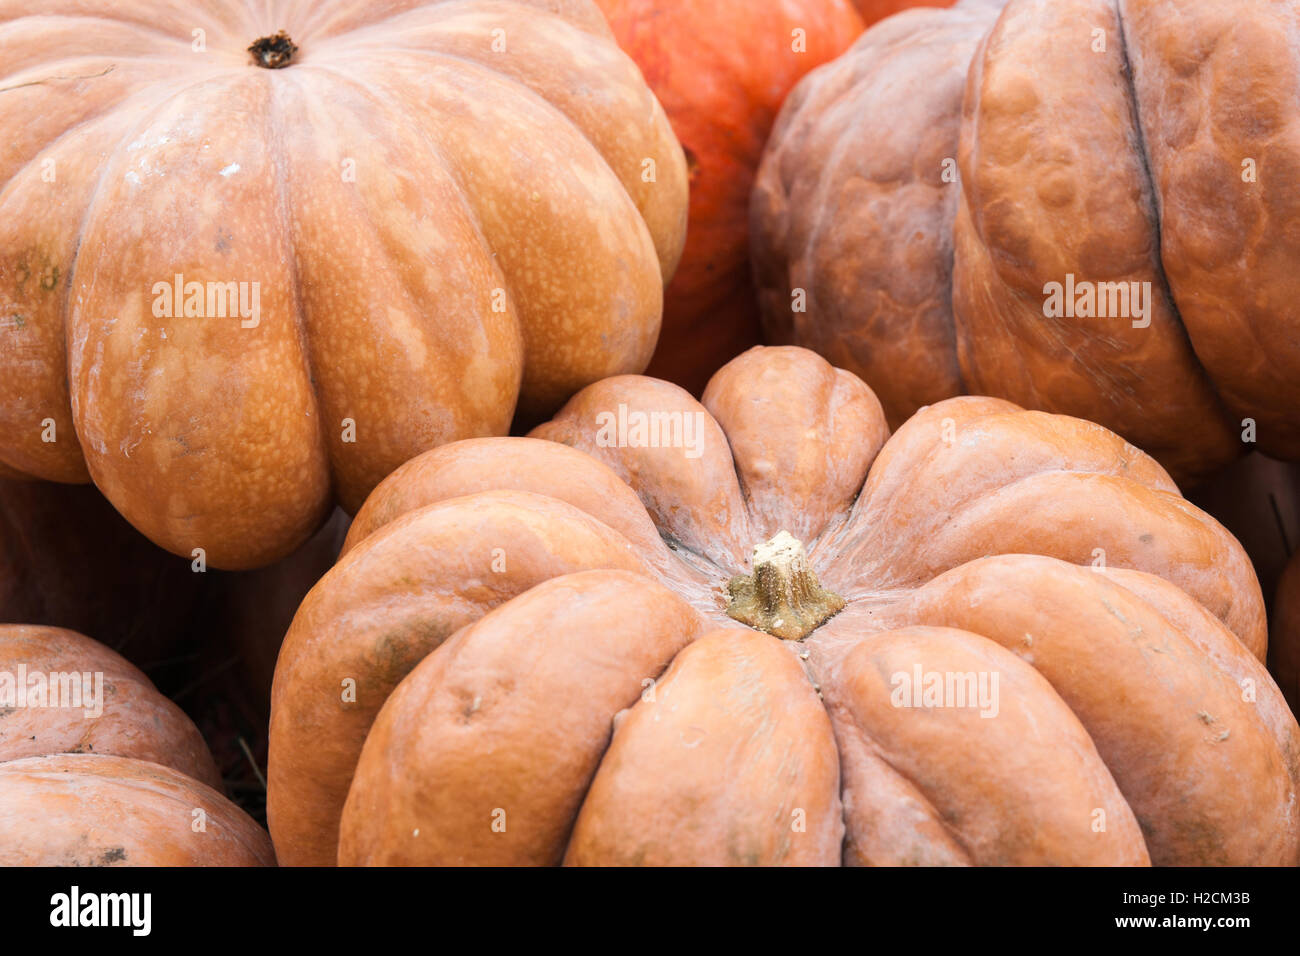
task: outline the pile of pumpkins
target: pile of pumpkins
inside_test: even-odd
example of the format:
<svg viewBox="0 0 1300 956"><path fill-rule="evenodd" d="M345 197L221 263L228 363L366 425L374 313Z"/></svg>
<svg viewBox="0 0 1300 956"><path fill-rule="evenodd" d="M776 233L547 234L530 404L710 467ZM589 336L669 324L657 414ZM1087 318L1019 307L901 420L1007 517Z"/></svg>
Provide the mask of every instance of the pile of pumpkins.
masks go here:
<svg viewBox="0 0 1300 956"><path fill-rule="evenodd" d="M1297 865L1300 857L1300 607L1300 493L1300 0L963 0L947 7L889 0L400 0L283 3L0 1L0 817L0 865Z"/></svg>

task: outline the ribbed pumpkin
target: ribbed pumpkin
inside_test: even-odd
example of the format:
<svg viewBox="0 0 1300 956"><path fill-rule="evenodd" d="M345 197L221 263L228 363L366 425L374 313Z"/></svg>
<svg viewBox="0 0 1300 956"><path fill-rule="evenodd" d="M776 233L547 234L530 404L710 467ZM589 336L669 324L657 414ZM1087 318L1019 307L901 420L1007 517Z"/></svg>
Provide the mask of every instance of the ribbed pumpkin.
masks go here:
<svg viewBox="0 0 1300 956"><path fill-rule="evenodd" d="M769 340L806 345L861 375L877 392L895 425L924 405L966 391L1096 420L1145 448L1181 478L1198 478L1253 447L1279 458L1300 459L1300 231L1296 230L1300 77L1300 7L1247 0L1017 0L967 0L950 11L909 11L872 28L842 57L804 79L786 101L758 173L751 208L754 265Z"/></svg>
<svg viewBox="0 0 1300 956"><path fill-rule="evenodd" d="M647 374L676 382L697 395L720 365L759 341L758 309L751 280L748 250L748 202L754 174L780 104L795 82L811 69L843 53L862 31L864 23L847 0L597 0L622 48L638 63L652 91L662 104L686 153L690 180L689 224L681 262L665 293L662 332ZM909 4L895 0L879 6L897 8Z"/></svg>
<svg viewBox="0 0 1300 956"><path fill-rule="evenodd" d="M1300 730L1261 663L1266 645L1262 597L1246 555L1221 526L1184 500L1159 464L1102 427L981 397L957 397L922 410L890 437L879 402L859 379L801 348L755 348L720 369L699 403L675 385L640 376L617 376L584 389L532 437L464 441L418 456L383 481L356 516L340 560L303 602L281 650L273 689L268 811L279 861L292 864L904 863L1063 864L1296 863L1300 837L1296 803Z"/></svg>
<svg viewBox="0 0 1300 956"><path fill-rule="evenodd" d="M345 0L324 4L142 0L91 9L80 0L48 0L36 16L25 0L0 0L0 457L0 473L97 484L124 515L155 542L183 555L202 547L211 566L241 568L270 563L306 539L337 500L354 510L383 475L421 450L458 438L506 433L514 414L540 421L581 386L616 372L643 370L657 341L664 285L680 254L688 200L685 161L663 112L589 0Z"/></svg>
<svg viewBox="0 0 1300 956"><path fill-rule="evenodd" d="M265 831L219 792L221 785L213 760L195 727L177 706L157 692L146 676L109 649L76 632L56 628L0 625L0 866L80 866L273 865L275 856ZM75 684L81 693L94 688L99 699L93 704L86 696L52 698L55 688L73 688L71 675L91 681ZM42 697L30 696L43 686Z"/></svg>

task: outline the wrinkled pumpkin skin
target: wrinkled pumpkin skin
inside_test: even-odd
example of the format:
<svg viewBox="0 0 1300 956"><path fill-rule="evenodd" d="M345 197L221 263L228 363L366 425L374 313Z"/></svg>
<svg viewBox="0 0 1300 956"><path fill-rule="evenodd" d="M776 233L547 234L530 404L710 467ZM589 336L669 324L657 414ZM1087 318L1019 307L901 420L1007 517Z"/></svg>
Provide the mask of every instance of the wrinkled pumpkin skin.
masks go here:
<svg viewBox="0 0 1300 956"><path fill-rule="evenodd" d="M1152 453L1180 480L1198 479L1253 447L1281 459L1300 459L1300 282L1294 184L1300 153L1294 134L1300 75L1296 4L1228 0L1023 0L967 0L949 11L910 11L869 30L844 56L807 76L786 100L757 176L750 210L754 267L768 340L806 345L859 374L877 391L895 426L922 406L962 392L998 395L1023 405L1097 420ZM1079 282L1148 283L1151 297L1144 328L1137 317L1047 317L1047 283L1065 284L1070 274ZM806 310L796 311L795 289L804 289Z"/></svg>
<svg viewBox="0 0 1300 956"><path fill-rule="evenodd" d="M801 348L753 348L718 371L699 402L677 386L641 376L617 376L584 389L532 437L461 441L414 458L379 485L356 516L340 560L305 600L283 644L273 686L268 814L281 864L480 863L662 864L809 863L1141 864L1297 862L1300 730L1261 662L1267 643L1261 593L1243 549L1218 523L1185 501L1157 462L1102 427L985 398L957 397L922 410L891 437L879 402L859 379ZM782 641L727 616L732 576L752 573L751 549L784 531L806 545L808 567L846 606L799 641ZM999 712L893 706L892 675L914 669L999 674ZM698 415L700 441L673 447L619 446L599 425L622 405L625 412Z"/></svg>
<svg viewBox="0 0 1300 956"><path fill-rule="evenodd" d="M758 310L751 279L748 252L748 202L754 174L781 102L800 76L843 52L863 31L863 21L846 0L597 0L622 48L635 60L668 116L686 154L690 181L689 223L681 262L664 294L664 314L659 343L646 374L673 381L697 395L720 365L759 341ZM903 6L915 5L897 1L880 5L876 18ZM792 30L803 29L804 49L794 51Z"/></svg>
<svg viewBox="0 0 1300 956"><path fill-rule="evenodd" d="M580 387L609 374L644 369L657 339L663 288L681 252L688 200L684 156L661 109L589 0L507 0L245 4L141 0L86 18L79 0L50 0L37 18L23 0L0 0L0 129L6 140L0 177L0 474L97 484L122 514L156 543L185 556L202 547L212 567L262 566L288 553L324 521L335 499L353 511L384 474L422 450L457 438L506 433L513 416L540 421ZM244 283L249 316L220 317L215 295L201 317L161 298L177 274L187 283ZM283 28L299 49L283 69L260 68L246 47Z"/></svg>
<svg viewBox="0 0 1300 956"><path fill-rule="evenodd" d="M274 853L266 832L221 793L221 781L208 748L188 716L156 690L145 675L108 648L74 631L51 627L0 625L0 671L17 681L20 675L90 674L102 678L101 712L89 718L82 706L0 706L0 866L79 866L274 865ZM194 830L196 808L205 814L203 829Z"/></svg>

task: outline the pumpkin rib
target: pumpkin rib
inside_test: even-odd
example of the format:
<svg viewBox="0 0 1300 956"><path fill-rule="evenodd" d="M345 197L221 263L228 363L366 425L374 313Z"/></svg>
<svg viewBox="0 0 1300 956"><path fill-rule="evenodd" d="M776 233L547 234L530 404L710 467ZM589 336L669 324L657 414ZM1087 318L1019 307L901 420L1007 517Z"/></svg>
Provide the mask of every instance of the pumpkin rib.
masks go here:
<svg viewBox="0 0 1300 956"><path fill-rule="evenodd" d="M775 347L758 352L746 351L713 376L700 401L727 438L753 535L761 541L785 529L802 541L814 541L859 494L872 462L889 435L880 404L861 380L841 374L824 362L814 361L811 353L786 347ZM750 376L774 383L769 393L756 397ZM808 405L797 419L782 415L795 400ZM825 443L825 449L808 450L803 443ZM797 447L801 453L782 461L783 453Z"/></svg>
<svg viewBox="0 0 1300 956"><path fill-rule="evenodd" d="M365 491L422 448L442 443L451 426L432 427L433 435L420 434L417 424L428 420L428 407L407 408L407 403L423 398L415 381L404 387L391 367L389 378L372 389L384 391L383 413L367 420L367 432L389 451L375 454L365 474L358 471L360 465L324 421L361 416L339 399L350 392L349 380L370 378L373 365L385 364L380 353L369 364L347 342L348 321L340 321L334 308L312 303L300 309L300 319L311 332L303 351L316 368L316 352L322 348L348 357L347 363L336 359L325 375L313 378L315 400L328 406L319 418L329 458L330 475L339 500L351 511L359 507ZM508 306L498 329L481 325L475 330L490 341L486 351L503 360L510 353L513 401L518 401L522 332L511 283L495 259L474 209L464 199L468 184L435 140L419 123L403 131L422 144L437 167L436 186L450 185L457 218L444 221L447 232L468 223L478 244L475 266L489 266L494 281L507 290ZM410 250L395 233L376 228L377 217L358 213L359 225L391 267L386 271L397 283L399 301L410 302L413 314L419 319L419 303L432 297L414 284L417 277L396 266ZM346 84L362 99L395 116L403 115L399 102L366 87L358 76L333 64L303 64L303 68L327 74ZM448 362L441 380L459 391L445 400L448 408L463 407L473 397L465 367ZM428 321L416 325L426 352L443 352L448 343ZM505 432L509 419L499 416L487 423L478 414L458 431ZM311 246L302 227L289 229L295 248L295 262L301 272L303 249ZM367 341L398 347L397 335L385 327L385 335L372 334ZM336 115L344 108L336 95L331 102L331 113ZM481 391L491 394L499 391L501 383L487 383ZM355 128L366 129L370 119L357 114ZM357 210L366 209L366 199L355 199ZM432 369L424 368L422 377L432 382ZM297 177L289 173L286 184L295 186ZM464 280L464 287L477 286L472 277ZM331 348L341 336L342 344Z"/></svg>
<svg viewBox="0 0 1300 956"><path fill-rule="evenodd" d="M268 819L283 863L332 864L338 821L357 760L373 720L390 693L416 665L460 629L540 583L577 571L598 568L617 569L651 579L649 570L626 537L563 501L528 492L488 491L446 500L405 513L359 542L313 589L298 611L281 648L273 684L268 783ZM355 680L354 702L340 699L339 676ZM503 551L507 570L496 573L489 550L495 546ZM480 543L467 549L466 540Z"/></svg>
<svg viewBox="0 0 1300 956"><path fill-rule="evenodd" d="M754 539L729 442L716 420L692 395L673 383L637 376L615 376L578 391L550 421L532 430L528 435L573 446L605 463L634 490L659 529L693 554L715 566L723 554L742 561L752 547ZM597 415L615 415L620 405L626 406L629 424L633 412L656 414L680 412L683 416L697 413L702 427L698 461L707 463L708 475L667 473L653 467L660 449L633 444L630 434L626 446L603 444L598 433ZM685 461L686 448L668 450Z"/></svg>
<svg viewBox="0 0 1300 956"><path fill-rule="evenodd" d="M130 522L173 553L187 554L197 545L216 567L249 567L279 559L327 517L329 474L317 424L298 412L313 390L293 329L285 323L263 322L255 333L222 337L222 326L212 321L174 325L172 338L190 347L163 349L155 337L138 334L157 325L151 310L110 310L127 292L128 276L140 273L147 258L165 248L173 260L208 254L208 243L220 240L222 223L201 213L203 200L237 201L245 216L275 217L276 196L260 187L256 177L274 168L274 144L249 132L260 127L274 94L259 70L193 84L155 109L136 133L146 140L151 130L167 140L189 134L191 117L238 102L246 109L208 133L215 155L240 143L243 176L215 177L200 163L143 180L143 195L134 195L129 179L109 179L130 163L128 153L119 150L102 168L98 193L88 210L81 247L93 250L91 260L79 255L73 283L79 287L68 311L68 377L76 426L94 482ZM283 233L265 231L241 236L242 244L224 260L228 274L259 274L263 311L275 315L289 294L293 254ZM147 200L173 196L184 189L191 202L167 207L177 221L157 223ZM140 235L133 245L112 242L106 235L135 227ZM232 392L211 402L210 389L223 385ZM210 490L220 484L226 494L219 502ZM105 313L118 315L118 325L101 321ZM130 454L140 444L155 452Z"/></svg>
<svg viewBox="0 0 1300 956"><path fill-rule="evenodd" d="M702 633L680 650L653 684L614 718L614 730L581 802L562 860L566 866L655 865L823 865L839 863L843 831L838 763L831 724L795 654L773 637L746 629L726 628Z"/></svg>
<svg viewBox="0 0 1300 956"><path fill-rule="evenodd" d="M1196 643L1133 592L1085 568L1041 556L1006 555L975 560L934 578L888 615L906 623L962 628L984 635L1032 663L1079 718L1141 823L1154 864L1218 864L1247 859L1256 864L1291 865L1300 857L1300 833L1294 825L1274 826L1274 821L1294 820L1295 792L1280 744L1251 703L1243 703L1236 682L1196 648ZM1034 569L1034 596L1004 588L998 572L1020 567L1022 575ZM1108 613L1094 617L1087 635L1076 626L1078 603L1097 600ZM1239 809L1244 799L1258 812L1254 827L1243 827ZM1235 783L1230 792L1215 783L1228 777ZM1181 780L1178 791L1170 791L1169 780Z"/></svg>
<svg viewBox="0 0 1300 956"><path fill-rule="evenodd" d="M458 631L441 652L420 661L384 703L364 743L342 813L338 854L339 864L398 864L436 860L444 865L560 862L588 787L609 746L613 716L636 701L650 668L655 680L704 626L697 613L663 586L626 571L592 570L549 579ZM554 698L570 704L551 719L536 719L535 710ZM504 813L505 829L494 832L495 807ZM425 778L440 781L433 789L418 783ZM413 765L428 769L428 774L408 773ZM429 810L437 822L426 831Z"/></svg>
<svg viewBox="0 0 1300 956"><path fill-rule="evenodd" d="M404 74L397 67L402 55L421 60L431 58L456 64L461 72L476 71L482 85L495 84L512 92L508 104L517 126L523 123L523 103L535 109L529 125L540 127L559 122L571 133L567 144L594 168L604 170L621 188L616 192L593 182L588 193L602 204L600 213L577 202L552 210L549 203L537 204L542 193L533 191L533 214L545 217L537 230L558 235L576 235L598 223L607 232L607 222L621 220L636 237L625 251L628 263L620 281L585 273L586 249L568 248L566 257L579 285L600 302L606 302L615 288L627 291L619 307L647 320L638 324L575 297L573 284L564 288L565 308L548 308L548 301L561 293L536 272L532 242L510 249L515 217L501 212L492 196L483 196L486 181L463 193L483 235L488 238L502 274L512 273L507 287L521 291L513 298L524 344L523 374L516 412L526 422L553 410L585 383L644 366L654 346L653 314L662 304L662 271L652 278L634 264L647 265L645 251L659 264L658 244L644 216L604 156L580 127L551 101L512 76L476 61L435 50L425 54L386 54L390 82L405 84ZM480 141L490 131L495 135L509 124L485 116L473 134L463 128L473 118L461 117L453 127L466 141L458 142L445 130L439 152L453 159L452 167L469 165L459 153L470 149L481 164L485 160ZM553 340L582 329L601 340L602 348L555 350ZM518 210L529 210L517 162L500 193L513 197L509 205ZM443 116L450 101L441 93L421 103ZM405 87L414 95L432 96L424 83ZM603 294L599 278L611 294Z"/></svg>
<svg viewBox="0 0 1300 956"><path fill-rule="evenodd" d="M910 847L898 854L900 865L941 866L976 866L972 852L961 842L961 837L942 816L918 785L887 760L869 734L855 722L842 716L842 708L829 707L841 761L842 800L845 810L845 836L843 850L843 866L866 866L884 857L863 838L872 833L888 834L896 839L915 834ZM877 815L864 819L863 800L857 796L863 785L870 786L875 799L869 802Z"/></svg>
<svg viewBox="0 0 1300 956"><path fill-rule="evenodd" d="M430 450L402 465L376 487L352 521L340 556L345 555L360 543L405 513L448 499L491 490L529 492L560 500L582 511L624 536L657 573L671 578L690 566L675 560L634 492L603 462L561 443L529 438L484 438L466 440ZM522 443L528 446L538 461L547 460L544 467L519 469L516 451Z"/></svg>
<svg viewBox="0 0 1300 956"><path fill-rule="evenodd" d="M1108 568L1103 571L1106 577L1135 594L1173 624L1245 692L1247 687L1262 688L1253 701L1259 718L1273 736L1286 763L1298 800L1300 800L1300 728L1287 710L1284 696L1263 664L1263 653L1242 641L1203 605L1176 585L1159 576L1128 568ZM1300 806L1292 810L1300 814Z"/></svg>
<svg viewBox="0 0 1300 956"><path fill-rule="evenodd" d="M1068 9L1021 1L1007 8L973 55L962 113L959 155L962 173L960 207L954 222L953 296L965 387L974 391L995 391L1028 406L1068 409L1128 435L1185 477L1236 458L1241 450L1224 402L1197 359L1160 260L1159 199L1143 158L1123 151L1140 144L1139 108L1121 39L1117 65L1108 58L1068 56L1070 30L1083 20L1103 23L1107 33L1121 32L1111 0L1075 0ZM1109 280L1150 282L1149 329L1115 328L1105 337L1071 319L1045 319L1036 303L1046 278L1058 279L1071 271ZM1018 114L1015 134L1039 145L1031 160L1062 163L1070 180L1025 173L1023 157L1005 158L999 146ZM1043 87L1046 97L1012 113L1026 97L1026 71L1041 62L1057 62L1058 82ZM1058 196L1069 197L1070 209L1099 208L1092 232L1066 227ZM1053 374L1062 360L1075 366L1095 385L1091 405L1080 400L1076 376ZM1092 126L1101 141L1066 145L1061 130ZM1184 431L1170 425L1189 418L1202 423L1202 434L1190 448ZM1015 342L1019 369L1009 374L1001 343ZM1106 204L1115 191L1137 194L1117 212ZM1083 100L1065 91L1105 84ZM1130 238L1137 231L1147 242Z"/></svg>
<svg viewBox="0 0 1300 956"><path fill-rule="evenodd" d="M1222 5L1201 1L1178 11L1176 17L1149 2L1120 2L1126 49L1133 51L1131 81L1144 108L1139 112L1155 191L1161 196L1162 248L1166 250L1166 273L1200 363L1235 414L1261 420L1260 441L1270 454L1291 458L1300 446L1300 436L1289 404L1278 395L1296 399L1294 363L1300 356L1290 318L1295 302L1293 262L1296 245L1285 226L1294 212L1294 204L1266 206L1261 191L1213 190L1213 197L1186 181L1189 167L1225 163L1231 170L1243 156L1256 156L1280 169L1295 168L1294 123L1267 110L1280 99L1293 98L1300 89L1300 61L1295 50L1297 13L1288 3L1251 8L1258 18L1227 15ZM1250 48L1257 70L1278 82L1274 89L1235 83L1236 61L1226 79L1221 50L1240 42ZM1167 90L1181 82L1201 106L1199 128L1175 150L1170 141L1186 130L1186 116L1169 104ZM1220 241L1207 242L1201 223L1208 219L1222 223L1231 251ZM1188 56L1185 44L1191 30L1199 37L1204 56ZM1220 348L1226 338L1238 349L1228 356ZM1176 190L1181 201L1170 203L1164 193ZM1208 151L1204 130L1212 129Z"/></svg>
<svg viewBox="0 0 1300 956"><path fill-rule="evenodd" d="M66 249L71 258L66 270L66 280L57 284L53 292L60 298L54 307L61 328L48 344L58 352L57 360L50 362L50 379L57 394L55 409L47 407L65 436L71 435L71 442L34 443L37 449L34 457L30 448L19 450L16 457L10 445L0 445L0 457L23 478L29 479L36 475L71 482L85 482L91 479L81 440L75 429L72 396L63 384L67 373L68 359L66 335L67 319L70 309L70 290L80 256L82 230L89 218L91 207L107 175L105 167L82 196L83 203L73 234L77 239ZM71 136L99 124L113 125L116 110L134 98L150 91L148 85L142 85L99 113L88 117L61 133L46 147L39 150L0 187L0 203L19 193L20 178L38 160L54 151ZM126 131L117 138L115 148L120 149L141 127L118 123ZM60 463L56 469L53 463L41 464L52 455L64 456L64 449L68 449L67 460ZM20 373L14 373L13 379L18 382ZM29 221L31 226L40 226L39 222ZM23 224L15 219L15 223L21 229ZM7 350L0 352L0 362ZM31 465L25 468L24 457Z"/></svg>
<svg viewBox="0 0 1300 956"><path fill-rule="evenodd" d="M1263 599L1247 558L1226 530L1215 536L1216 551L1194 555L1189 535L1209 531L1205 515L1188 514L1161 490L1146 496L1124 484L1127 478L1062 470L1051 470L1021 477L953 507L942 527L926 540L919 553L928 555L938 546L942 561L927 560L904 585L910 586L988 553L980 544L994 538L1009 552L1042 554L1082 565L1096 559L1096 547L1103 550L1102 560L1168 578L1210 610L1255 654L1262 657L1267 642ZM1020 526L1019 534L1007 535L1007 522L1033 504L1043 505L1040 514L1054 501L1062 502L1056 521L1087 522L1095 538L1075 544L1075 553L1054 546L1061 526ZM1135 549L1114 554L1124 542L1118 537L1136 516L1145 517L1143 536L1152 536L1149 548L1167 551L1146 556ZM1120 513L1125 500L1148 506L1136 515ZM1103 522L1114 514L1120 527L1108 530ZM951 542L956 554L942 549Z"/></svg>
<svg viewBox="0 0 1300 956"><path fill-rule="evenodd" d="M968 857L983 865L1131 865L1149 862L1137 822L1083 724L1039 671L982 634L959 629L914 625L880 632L856 643L823 672L828 709L858 733L863 743L935 811L934 820ZM1000 679L989 698L998 719L986 719L982 711L958 707L941 698L936 708L921 703L922 688L911 685L912 700L899 703L899 672L912 678L912 667L936 673L997 674ZM885 858L863 862L896 865L902 848L889 845L910 833L891 829L880 834L861 833L853 843L884 843ZM1104 838L1092 830L1093 815L1098 807L1106 809ZM930 852L914 845L907 853ZM1115 842L1098 847L1099 839Z"/></svg>
<svg viewBox="0 0 1300 956"><path fill-rule="evenodd" d="M648 226L664 277L674 274L682 251L682 242L666 214L669 208L659 201L666 191L659 184L660 177L648 184L642 178L640 164L645 157L630 156L631 163L614 164L611 159L622 151L620 137L609 135L599 119L612 105L603 103L593 106L591 99L578 92L611 66L620 66L626 74L633 65L615 46L606 52L593 48L588 55L601 58L589 66L572 61L565 65L568 73L561 77L546 76L547 84L530 70L533 60L525 56L504 58L494 53L484 53L480 43L455 43L456 35L448 35L445 27L458 18L471 19L474 11L462 9L452 13L446 4L407 11L411 17L428 15L428 21L419 25L444 42L439 49L423 49L409 45L413 31L404 30L402 44L377 46L384 53L448 59L473 68L486 70L527 91L568 122L591 145L621 183ZM539 48L577 41L566 31L582 29L570 19L560 16L539 22L536 31L515 40L526 47L535 42ZM662 172L672 180L683 178L679 163L668 163ZM662 115L661 105L654 99L637 106L646 106L656 115ZM348 47L353 50L362 44L355 42Z"/></svg>

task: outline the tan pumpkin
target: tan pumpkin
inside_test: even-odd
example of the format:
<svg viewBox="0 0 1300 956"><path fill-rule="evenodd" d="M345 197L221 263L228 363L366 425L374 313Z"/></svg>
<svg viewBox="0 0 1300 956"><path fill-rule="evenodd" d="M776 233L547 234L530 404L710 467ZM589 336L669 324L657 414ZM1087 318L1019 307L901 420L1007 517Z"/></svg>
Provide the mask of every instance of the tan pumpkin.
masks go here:
<svg viewBox="0 0 1300 956"><path fill-rule="evenodd" d="M899 424L919 407L962 392L997 395L1030 407L1078 415L1110 427L1150 452L1180 478L1200 478L1253 447L1279 458L1300 459L1300 290L1296 195L1300 6L1240 0L1009 0L966 0L950 10L910 10L871 29L842 57L805 78L786 100L757 175L751 206L752 253L768 340L803 345L860 374L879 393L892 423Z"/></svg>
<svg viewBox="0 0 1300 956"><path fill-rule="evenodd" d="M138 670L109 649L80 634L59 628L0 625L0 866L143 865L273 865L275 856L265 831L220 793L221 780L205 744L191 721Z"/></svg>
<svg viewBox="0 0 1300 956"><path fill-rule="evenodd" d="M1154 460L1099 426L986 398L958 397L924 409L890 437L879 402L859 379L801 348L755 348L722 368L698 403L676 385L625 375L587 387L530 438L470 440L422 454L386 478L358 512L339 562L304 600L282 647L273 689L268 812L279 861L292 864L365 863L1296 863L1300 840L1296 803L1300 730L1261 663L1266 647L1262 598L1247 556L1222 526L1184 500ZM987 706L893 706L896 675L996 675L1001 690Z"/></svg>
<svg viewBox="0 0 1300 956"><path fill-rule="evenodd" d="M656 343L664 286L681 252L687 201L685 160L659 105L589 0L352 0L323 4L138 0L89 10L83 0L48 0L37 17L23 0L0 2L0 392L0 475L96 483L119 510L153 541L184 556L201 547L213 567L243 568L270 563L306 539L338 500L351 511L390 470L422 450L457 438L506 433L514 414L540 421L581 386L608 375L644 369Z"/></svg>

